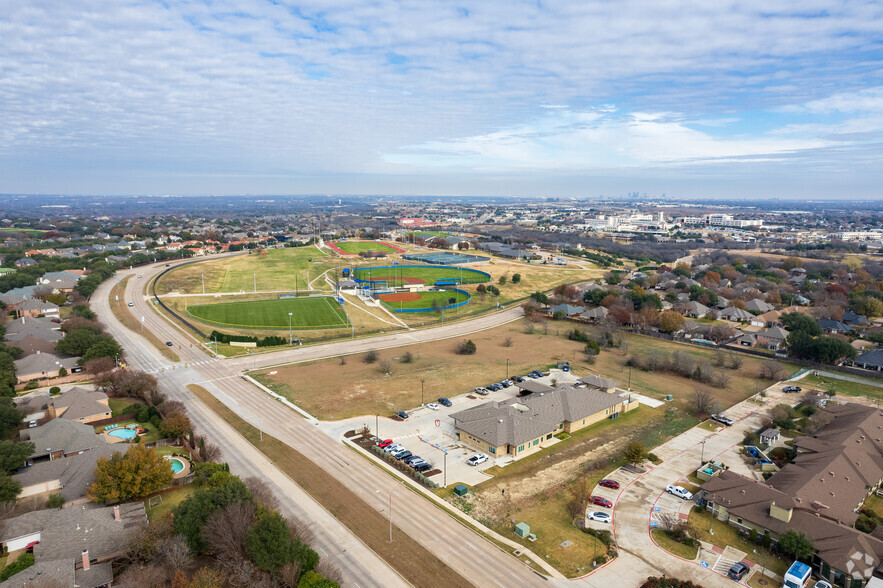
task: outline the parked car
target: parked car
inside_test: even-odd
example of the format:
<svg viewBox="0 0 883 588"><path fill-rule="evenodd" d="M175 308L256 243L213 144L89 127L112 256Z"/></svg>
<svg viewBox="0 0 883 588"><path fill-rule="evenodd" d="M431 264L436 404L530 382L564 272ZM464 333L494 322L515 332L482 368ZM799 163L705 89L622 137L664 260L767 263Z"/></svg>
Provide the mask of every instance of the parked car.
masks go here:
<svg viewBox="0 0 883 588"><path fill-rule="evenodd" d="M476 466L489 460L487 454L479 453L472 456L468 459L466 463L471 466Z"/></svg>
<svg viewBox="0 0 883 588"><path fill-rule="evenodd" d="M28 424L28 428L34 428L38 426L38 424L37 420L30 420Z"/></svg>
<svg viewBox="0 0 883 588"><path fill-rule="evenodd" d="M544 373L538 370L534 370L530 373L533 374L537 377L542 377Z"/></svg>
<svg viewBox="0 0 883 588"><path fill-rule="evenodd" d="M606 508L613 508L613 503L609 500L603 497L599 496L592 496L591 500L593 504L605 507Z"/></svg>
<svg viewBox="0 0 883 588"><path fill-rule="evenodd" d="M515 382L518 383L525 381L525 377L520 376L516 376L514 379Z"/></svg>
<svg viewBox="0 0 883 588"><path fill-rule="evenodd" d="M604 479L599 482L599 485L605 487L613 489L619 489L621 485L617 481L610 479Z"/></svg>
<svg viewBox="0 0 883 588"><path fill-rule="evenodd" d="M414 460L406 461L405 463L412 468L416 469L419 466L423 464L428 463L425 459L421 458L418 457L418 458Z"/></svg>
<svg viewBox="0 0 883 588"><path fill-rule="evenodd" d="M439 405L436 403L431 402L426 405L426 407L429 409L434 411L439 410Z"/></svg>
<svg viewBox="0 0 883 588"><path fill-rule="evenodd" d="M680 486L674 485L668 485L666 488L666 492L675 496L681 498L685 500L691 500L693 497L692 493Z"/></svg>
<svg viewBox="0 0 883 588"><path fill-rule="evenodd" d="M486 395L488 394L488 390L486 388L482 387L477 387L473 390L477 393L481 395Z"/></svg>
<svg viewBox="0 0 883 588"><path fill-rule="evenodd" d="M405 420L409 418L409 415L404 411L398 411L394 414L400 418L400 419Z"/></svg>
<svg viewBox="0 0 883 588"><path fill-rule="evenodd" d="M802 389L797 386L790 385L783 387L783 389L782 389L784 393L797 393L801 392Z"/></svg>
<svg viewBox="0 0 883 588"><path fill-rule="evenodd" d="M41 542L39 541L34 541L27 544L25 550L26 553L33 553L34 549L35 546Z"/></svg>
<svg viewBox="0 0 883 588"><path fill-rule="evenodd" d="M393 444L393 440L391 439L387 439L377 442L377 446L381 448L382 449L387 447Z"/></svg>
<svg viewBox="0 0 883 588"><path fill-rule="evenodd" d="M138 273L137 278L141 279L139 278L142 278L142 276L143 275L139 274Z"/></svg>
<svg viewBox="0 0 883 588"><path fill-rule="evenodd" d="M495 383L488 386L487 385L487 389L493 391L497 391L501 389L502 387L499 383Z"/></svg>
<svg viewBox="0 0 883 588"><path fill-rule="evenodd" d="M399 460L403 460L413 454L410 451L405 449L394 454L392 454L395 459Z"/></svg>
<svg viewBox="0 0 883 588"><path fill-rule="evenodd" d="M500 384L505 388L507 388L514 384L513 383L511 380L507 379L500 382Z"/></svg>
<svg viewBox="0 0 883 588"><path fill-rule="evenodd" d="M741 562L735 562L729 570L727 574L729 578L737 581L741 581L744 576L749 572L750 568L745 563Z"/></svg>
<svg viewBox="0 0 883 588"><path fill-rule="evenodd" d="M173 345L172 341L168 341L167 340L166 345L172 347L170 346L174 346Z"/></svg>
<svg viewBox="0 0 883 588"><path fill-rule="evenodd" d="M438 397L438 403L446 407L451 407L452 403L449 399L444 397L440 397L439 399Z"/></svg>
<svg viewBox="0 0 883 588"><path fill-rule="evenodd" d="M532 372L526 375L527 378L536 379L540 377L542 377L541 376Z"/></svg>
<svg viewBox="0 0 883 588"><path fill-rule="evenodd" d="M130 302L127 303L128 307L133 307L134 305L134 303L130 301Z"/></svg>
<svg viewBox="0 0 883 588"><path fill-rule="evenodd" d="M610 514L603 512L599 511L597 512L589 513L586 518L589 520L596 521L604 523L612 523L612 517Z"/></svg>
<svg viewBox="0 0 883 588"><path fill-rule="evenodd" d="M815 584L814 588L833 588L831 584L826 581L819 581Z"/></svg>
<svg viewBox="0 0 883 588"><path fill-rule="evenodd" d="M721 423L727 426L731 426L735 423L733 420L723 415L719 414L712 414L710 418L714 421Z"/></svg>
<svg viewBox="0 0 883 588"><path fill-rule="evenodd" d="M395 453L404 449L404 446L399 443L395 443L395 444L389 446L385 448L384 449L385 452L391 454Z"/></svg>
<svg viewBox="0 0 883 588"><path fill-rule="evenodd" d="M409 465L413 462L418 461L423 461L421 457L416 455L412 455L402 460L402 461L408 465Z"/></svg>
<svg viewBox="0 0 883 588"><path fill-rule="evenodd" d="M421 463L414 467L415 471L422 472L432 469L433 465L429 462L425 461Z"/></svg>

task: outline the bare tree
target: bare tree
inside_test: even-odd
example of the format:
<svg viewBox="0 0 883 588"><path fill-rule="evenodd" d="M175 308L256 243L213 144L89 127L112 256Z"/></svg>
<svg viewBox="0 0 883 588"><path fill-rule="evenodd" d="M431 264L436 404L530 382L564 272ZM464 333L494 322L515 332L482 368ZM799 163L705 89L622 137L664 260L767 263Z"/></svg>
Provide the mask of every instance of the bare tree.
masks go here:
<svg viewBox="0 0 883 588"><path fill-rule="evenodd" d="M380 361L379 365L380 371L386 375L391 375L392 371L392 362L387 359Z"/></svg>
<svg viewBox="0 0 883 588"><path fill-rule="evenodd" d="M114 581L114 585L123 588L162 588L168 585L168 572L163 566L151 564L151 565L142 566L138 565L129 567L121 576Z"/></svg>
<svg viewBox="0 0 883 588"><path fill-rule="evenodd" d="M737 370L741 368L743 364L744 360L742 356L732 352L728 354L729 365L730 369Z"/></svg>
<svg viewBox="0 0 883 588"><path fill-rule="evenodd" d="M343 355L342 354L339 358L339 363L342 367L342 365L346 365L346 357Z"/></svg>
<svg viewBox="0 0 883 588"><path fill-rule="evenodd" d="M279 580L281 584L287 588L297 588L300 575L301 575L301 565L299 561L296 560L284 565L279 571Z"/></svg>
<svg viewBox="0 0 883 588"><path fill-rule="evenodd" d="M785 368L778 362L774 361L767 361L761 366L760 375L761 378L772 381L776 381L780 380Z"/></svg>
<svg viewBox="0 0 883 588"><path fill-rule="evenodd" d="M245 542L248 530L254 519L256 508L254 503L249 501L240 501L232 503L227 506L212 513L207 519L202 531L202 536L214 554L220 559L224 560L241 558L245 558ZM256 478L250 478L245 481L248 487L248 481Z"/></svg>
<svg viewBox="0 0 883 588"><path fill-rule="evenodd" d="M269 510L278 510L279 506L278 501L269 486L262 479L255 477L249 477L244 480L246 486L251 493L255 502L263 506Z"/></svg>
<svg viewBox="0 0 883 588"><path fill-rule="evenodd" d="M708 410L712 400L711 394L708 390L701 388L696 388L694 391L694 410L696 415L704 415L709 414Z"/></svg>
<svg viewBox="0 0 883 588"><path fill-rule="evenodd" d="M819 411L809 417L806 422L805 430L810 435L814 435L826 427L833 420L829 412Z"/></svg>
<svg viewBox="0 0 883 588"><path fill-rule="evenodd" d="M526 334L534 334L535 330L535 323L533 322L527 322L525 325L525 330Z"/></svg>
<svg viewBox="0 0 883 588"><path fill-rule="evenodd" d="M513 343L513 338L510 336L508 336L503 339L502 346L507 348L511 347Z"/></svg>
<svg viewBox="0 0 883 588"><path fill-rule="evenodd" d="M567 503L568 513L573 520L581 517L585 517L587 507L591 498L591 489L585 477L579 477L576 481L571 489L571 500Z"/></svg>
<svg viewBox="0 0 883 588"><path fill-rule="evenodd" d="M163 540L157 544L156 549L157 554L161 562L165 565L167 569L178 570L189 567L193 560L190 550L182 536L175 536L168 539Z"/></svg>
<svg viewBox="0 0 883 588"><path fill-rule="evenodd" d="M726 360L726 354L723 349L718 348L715 352L715 364L719 367L724 367Z"/></svg>
<svg viewBox="0 0 883 588"><path fill-rule="evenodd" d="M378 360L378 356L377 352L372 350L366 353L363 357L363 363L370 364L375 362Z"/></svg>
<svg viewBox="0 0 883 588"><path fill-rule="evenodd" d="M176 413L186 414L186 408L183 402L173 400L167 400L157 405L156 407L161 416L165 418L170 415Z"/></svg>
<svg viewBox="0 0 883 588"><path fill-rule="evenodd" d="M306 544L312 544L316 538L313 533L309 528L293 518L287 518L286 521L291 537L300 542Z"/></svg>
<svg viewBox="0 0 883 588"><path fill-rule="evenodd" d="M316 572L328 579L333 581L340 585L344 583L343 577L339 569L332 564L326 559L322 559L316 567Z"/></svg>
<svg viewBox="0 0 883 588"><path fill-rule="evenodd" d="M224 569L227 574L227 582L232 586L236 587L263 588L273 586L269 574L258 569L249 559L240 558L228 560L222 560Z"/></svg>
<svg viewBox="0 0 883 588"><path fill-rule="evenodd" d="M412 363L414 359L414 355L411 351L408 351L404 352L400 359L401 363Z"/></svg>
<svg viewBox="0 0 883 588"><path fill-rule="evenodd" d="M722 369L718 369L714 371L713 379L714 385L719 388L727 388L731 381L730 375Z"/></svg>

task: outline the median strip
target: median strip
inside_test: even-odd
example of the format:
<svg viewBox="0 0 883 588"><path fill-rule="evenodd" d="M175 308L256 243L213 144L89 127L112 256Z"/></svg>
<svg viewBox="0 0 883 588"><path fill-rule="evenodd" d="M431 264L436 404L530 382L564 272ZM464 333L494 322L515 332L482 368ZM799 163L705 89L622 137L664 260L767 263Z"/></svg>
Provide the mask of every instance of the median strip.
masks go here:
<svg viewBox="0 0 883 588"><path fill-rule="evenodd" d="M131 276L126 276L117 284L113 286L109 294L109 305L113 314L117 320L130 330L141 335L157 348L162 355L171 361L176 362L180 362L180 357L176 354L155 335L152 331L143 329L143 327L136 317L123 306L125 302L125 291L127 283Z"/></svg>
<svg viewBox="0 0 883 588"><path fill-rule="evenodd" d="M208 407L224 420L366 544L409 582L416 586L444 585L454 587L473 585L430 551L412 539L397 526L393 524L393 542L389 541L387 519L316 464L281 441L265 433L261 442L260 432L237 415L203 387L191 384L187 387Z"/></svg>

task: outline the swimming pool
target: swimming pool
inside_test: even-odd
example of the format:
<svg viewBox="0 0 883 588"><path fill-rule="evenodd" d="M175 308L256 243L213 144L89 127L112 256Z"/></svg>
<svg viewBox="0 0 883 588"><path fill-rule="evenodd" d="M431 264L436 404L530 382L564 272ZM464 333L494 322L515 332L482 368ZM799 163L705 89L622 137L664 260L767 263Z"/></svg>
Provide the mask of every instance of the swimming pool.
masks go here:
<svg viewBox="0 0 883 588"><path fill-rule="evenodd" d="M177 473L181 472L184 468L184 463L180 460L176 458L170 458L171 465L171 469L173 473Z"/></svg>
<svg viewBox="0 0 883 588"><path fill-rule="evenodd" d="M110 431L106 434L122 439L130 439L134 438L137 434L135 430L131 429L123 428L119 428Z"/></svg>

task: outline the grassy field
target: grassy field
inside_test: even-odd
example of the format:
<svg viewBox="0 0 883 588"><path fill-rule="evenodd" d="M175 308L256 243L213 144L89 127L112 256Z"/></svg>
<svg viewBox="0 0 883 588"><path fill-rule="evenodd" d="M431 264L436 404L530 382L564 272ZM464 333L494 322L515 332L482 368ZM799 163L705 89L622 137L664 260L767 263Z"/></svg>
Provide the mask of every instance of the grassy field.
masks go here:
<svg viewBox="0 0 883 588"><path fill-rule="evenodd" d="M195 485L191 483L168 490L157 493L144 499L145 506L149 505L149 499L156 496L162 496L162 502L156 506L146 508L147 516L149 520L155 520L170 512L196 491Z"/></svg>
<svg viewBox="0 0 883 588"><path fill-rule="evenodd" d="M425 379L425 398L453 397L505 378L507 374L513 376L553 365L560 360L570 361L573 372L581 375L598 374L619 381L624 388L629 384L629 368L625 364L631 353L653 353L681 351L697 361L714 362L713 350L632 335L623 336L623 348L602 351L590 365L583 351L584 345L566 338L566 332L574 327L572 323L549 322L547 334L540 326L533 334L526 334L523 320L468 336L476 343L477 353L471 356L456 355L456 347L460 339L413 345L379 352L379 358L393 360L392 375L383 374L375 364L364 364L359 355L347 358L344 366L336 359L278 367L275 377L259 371L257 377L262 383L319 418L331 420L362 415L383 414L420 405L420 387L413 384ZM631 369L631 389L656 399L672 393L675 406L684 410L692 405L696 384L690 379L663 373L652 373ZM727 389L710 388L712 396L724 409L743 400L769 384L757 378L764 359L745 356L741 370L728 370L731 380ZM414 357L411 363L400 362L406 351ZM329 403L328 398L335 398L338 402Z"/></svg>
<svg viewBox="0 0 883 588"><path fill-rule="evenodd" d="M418 293L420 298L416 300L394 301L385 301L382 294L380 300L389 309L394 311L398 309L421 309L432 313L435 304L440 308L453 304L463 302L470 299L470 296L459 291L448 290L444 291L428 291Z"/></svg>
<svg viewBox="0 0 883 588"><path fill-rule="evenodd" d="M111 409L113 417L121 416L126 408L134 404L143 404L136 399L119 397L121 398L109 398L109 406Z"/></svg>
<svg viewBox="0 0 883 588"><path fill-rule="evenodd" d="M862 383L821 376L807 375L801 380L800 385L804 390L813 388L825 391L832 389L838 394L852 396L867 397L873 399L883 399L883 379L877 382L878 386L872 385L876 382L867 379L867 383Z"/></svg>
<svg viewBox="0 0 883 588"><path fill-rule="evenodd" d="M128 329L141 335L145 338L165 357L174 362L180 361L180 357L176 354L157 337L150 329L144 330L140 322L125 304L127 299L125 294L128 281L132 276L127 276L118 283L113 286L109 294L109 305L115 317ZM141 295L136 293L135 296Z"/></svg>
<svg viewBox="0 0 883 588"><path fill-rule="evenodd" d="M336 259L312 246L304 247L272 249L266 251L267 257L258 252L223 258L209 258L203 261L173 269L156 281L156 290L159 295L175 292L196 294L203 292L203 278L206 293L268 291L291 291L307 289L307 284L326 271L338 268ZM326 286L323 280L316 280L316 286Z"/></svg>
<svg viewBox="0 0 883 588"><path fill-rule="evenodd" d="M259 440L259 431L244 421L202 387L194 385L187 386L197 397L222 418L343 524L371 549L387 562L410 583L415 586L449 586L455 588L472 586L469 582L430 551L414 541L397 526L393 524L393 542L389 541L387 520L383 513L374 510L321 467L279 440L267 434L263 434L263 441Z"/></svg>
<svg viewBox="0 0 883 588"><path fill-rule="evenodd" d="M339 241L337 242L329 243L342 251L349 254L357 254L363 252L371 252L398 253L397 250L383 243L374 241Z"/></svg>
<svg viewBox="0 0 883 588"><path fill-rule="evenodd" d="M0 229L0 233L21 233L34 236L42 234L48 232L45 230L29 229L25 229L12 227L4 227Z"/></svg>
<svg viewBox="0 0 883 588"><path fill-rule="evenodd" d="M414 266L408 265L401 265L397 266L381 266L361 267L354 269L353 274L356 279L372 282L378 282L382 281L391 286L400 286L404 283L422 282L432 284L439 280L462 280L462 284L474 284L485 283L490 280L484 273L466 268L441 266L421 265Z"/></svg>
<svg viewBox="0 0 883 588"><path fill-rule="evenodd" d="M305 329L332 328L350 326L347 316L340 303L331 296L320 297L277 299L229 302L192 306L187 309L188 314L205 322L226 327L274 329L281 330L289 329L289 323L292 329Z"/></svg>
<svg viewBox="0 0 883 588"><path fill-rule="evenodd" d="M691 547L673 540L668 535L664 530L658 529L654 529L650 532L653 538L659 546L673 554L684 559L690 560L694 560L698 553L697 547Z"/></svg>

